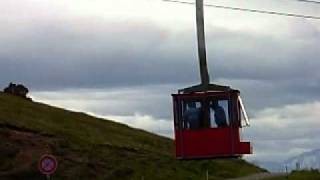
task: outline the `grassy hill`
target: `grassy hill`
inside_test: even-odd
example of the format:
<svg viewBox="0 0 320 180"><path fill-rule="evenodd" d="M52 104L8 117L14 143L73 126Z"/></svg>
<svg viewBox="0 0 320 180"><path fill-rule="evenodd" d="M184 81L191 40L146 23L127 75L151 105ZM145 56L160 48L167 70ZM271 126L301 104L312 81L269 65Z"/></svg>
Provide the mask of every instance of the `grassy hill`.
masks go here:
<svg viewBox="0 0 320 180"><path fill-rule="evenodd" d="M288 176L285 176L273 178L266 179L269 180L288 180L286 179L293 180L320 180L320 174L319 170L302 170L300 171L295 171L291 172Z"/></svg>
<svg viewBox="0 0 320 180"><path fill-rule="evenodd" d="M55 155L59 161L59 165L56 173L53 179L140 179L204 179L207 168L209 172L210 179L222 179L241 176L264 171L240 159L206 160L180 161L175 159L173 155L174 151L173 140L163 137L111 121L93 117L83 113L73 112L39 103L32 102L21 98L0 93L0 179L44 179L37 169L37 162L40 156L45 153L50 153Z"/></svg>

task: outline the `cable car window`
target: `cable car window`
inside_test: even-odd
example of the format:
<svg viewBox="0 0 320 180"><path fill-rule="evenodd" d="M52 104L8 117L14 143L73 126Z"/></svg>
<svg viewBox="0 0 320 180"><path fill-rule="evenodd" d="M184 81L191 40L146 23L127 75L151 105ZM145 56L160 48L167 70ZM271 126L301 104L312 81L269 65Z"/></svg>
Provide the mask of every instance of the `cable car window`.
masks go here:
<svg viewBox="0 0 320 180"><path fill-rule="evenodd" d="M199 101L184 101L182 111L183 123L182 121L183 127L183 128L188 129L196 129L200 128L200 124L202 112L202 103Z"/></svg>
<svg viewBox="0 0 320 180"><path fill-rule="evenodd" d="M229 113L228 100L212 100L209 105L210 105L210 126L211 128L224 127L228 126L229 124Z"/></svg>

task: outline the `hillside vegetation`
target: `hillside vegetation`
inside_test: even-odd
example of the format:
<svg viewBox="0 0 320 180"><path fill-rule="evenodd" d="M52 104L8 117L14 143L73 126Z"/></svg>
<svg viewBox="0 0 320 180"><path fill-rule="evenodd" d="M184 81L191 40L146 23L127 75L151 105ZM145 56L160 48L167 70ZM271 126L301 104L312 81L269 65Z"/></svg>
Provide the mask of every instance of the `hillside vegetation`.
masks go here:
<svg viewBox="0 0 320 180"><path fill-rule="evenodd" d="M320 180L320 174L319 170L303 170L299 171L295 171L291 172L288 176L285 176L273 178L269 178L268 180L288 180L286 179L293 180Z"/></svg>
<svg viewBox="0 0 320 180"><path fill-rule="evenodd" d="M222 179L241 176L264 171L240 159L199 160L185 161L175 160L173 140L163 137L111 121L93 117L83 113L73 112L39 103L37 103L20 98L0 93L0 179L31 179L35 180L45 178L38 172L37 165L37 161L42 154L49 153L54 154L60 163L53 179L119 179L123 180L128 179L184 179L204 179L206 170L208 170L210 179Z"/></svg>

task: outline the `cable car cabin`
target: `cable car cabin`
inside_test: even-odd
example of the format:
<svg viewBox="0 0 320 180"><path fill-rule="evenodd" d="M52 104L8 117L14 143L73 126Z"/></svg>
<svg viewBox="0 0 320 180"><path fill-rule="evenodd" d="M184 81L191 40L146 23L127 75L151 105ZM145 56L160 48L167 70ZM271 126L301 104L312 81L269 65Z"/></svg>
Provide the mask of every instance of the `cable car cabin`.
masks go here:
<svg viewBox="0 0 320 180"><path fill-rule="evenodd" d="M173 94L174 119L176 154L176 158L181 159L219 158L220 157L238 157L244 154L251 154L252 150L250 142L240 142L240 128L242 128L241 121L242 117L245 118L248 126L247 116L240 97L240 93L238 90L234 90L226 86L213 86L213 90L199 91L187 90L189 89L180 90L178 94Z"/></svg>

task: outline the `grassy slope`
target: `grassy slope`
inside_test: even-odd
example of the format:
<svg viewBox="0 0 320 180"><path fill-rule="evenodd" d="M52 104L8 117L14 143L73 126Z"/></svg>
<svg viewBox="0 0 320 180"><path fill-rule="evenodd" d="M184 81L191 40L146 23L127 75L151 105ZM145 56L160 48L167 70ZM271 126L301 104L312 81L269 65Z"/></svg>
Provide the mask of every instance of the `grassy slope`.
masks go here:
<svg viewBox="0 0 320 180"><path fill-rule="evenodd" d="M121 124L93 117L82 113L72 112L42 104L29 101L0 93L0 139L1 143L0 148L0 179L7 178L21 178L38 179L42 178L37 171L37 161L40 155L47 152L56 155L59 161L59 167L55 175L55 179L74 179L74 177L82 179L140 179L144 176L144 179L203 179L205 172L208 168L211 179L221 179L229 177L233 177L242 176L262 171L262 170L240 159L224 160L180 161L174 159L173 155L174 149L172 140Z"/></svg>
<svg viewBox="0 0 320 180"><path fill-rule="evenodd" d="M320 180L320 172L317 170L312 170L310 171L304 170L300 171L293 171L292 174L291 172L287 178L286 176L280 177L267 179L270 180L288 180L286 179L293 180Z"/></svg>

